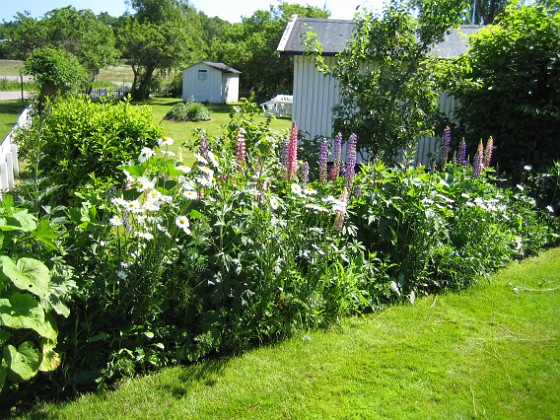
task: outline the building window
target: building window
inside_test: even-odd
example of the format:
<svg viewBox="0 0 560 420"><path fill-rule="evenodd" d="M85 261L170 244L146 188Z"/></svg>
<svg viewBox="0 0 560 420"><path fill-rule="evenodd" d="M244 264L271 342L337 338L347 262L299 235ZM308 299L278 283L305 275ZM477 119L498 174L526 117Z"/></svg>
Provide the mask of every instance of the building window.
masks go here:
<svg viewBox="0 0 560 420"><path fill-rule="evenodd" d="M198 70L198 79L199 81L203 81L207 80L207 70Z"/></svg>

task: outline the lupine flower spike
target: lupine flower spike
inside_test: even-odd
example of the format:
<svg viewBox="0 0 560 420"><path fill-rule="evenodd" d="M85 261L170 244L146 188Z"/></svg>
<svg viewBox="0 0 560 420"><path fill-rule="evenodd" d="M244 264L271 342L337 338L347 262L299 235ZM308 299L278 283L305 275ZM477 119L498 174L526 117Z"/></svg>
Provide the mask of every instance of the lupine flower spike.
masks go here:
<svg viewBox="0 0 560 420"><path fill-rule="evenodd" d="M338 231L342 231L344 224L346 213L346 207L348 199L348 190L344 188L339 199L339 203L337 206L335 218L333 226L334 230Z"/></svg>
<svg viewBox="0 0 560 420"><path fill-rule="evenodd" d="M449 126L447 126L444 130L442 147L441 154L441 165L442 167L446 165L449 153L451 140L451 130Z"/></svg>
<svg viewBox="0 0 560 420"><path fill-rule="evenodd" d="M243 167L245 166L247 162L246 157L246 141L243 132L243 131L240 127L237 137L237 150L236 159L237 157L238 170L243 171Z"/></svg>
<svg viewBox="0 0 560 420"><path fill-rule="evenodd" d="M487 142L485 150L484 149L483 162L484 168L488 168L490 165L493 149L493 138L490 136Z"/></svg>
<svg viewBox="0 0 560 420"><path fill-rule="evenodd" d="M346 156L346 171L345 175L346 181L346 188L350 191L352 186L355 173L356 157L356 149L358 140L357 136L354 132L349 138L347 143Z"/></svg>
<svg viewBox="0 0 560 420"><path fill-rule="evenodd" d="M327 173L328 153L328 147L329 145L327 139L323 139L320 146L319 155L319 178L320 182L325 183L327 182L327 178L328 172Z"/></svg>
<svg viewBox="0 0 560 420"><path fill-rule="evenodd" d="M291 135L288 148L287 165L287 179L292 180L296 177L297 171L297 150L298 132L295 120L292 125Z"/></svg>
<svg viewBox="0 0 560 420"><path fill-rule="evenodd" d="M459 165L466 165L467 163L467 146L464 138L463 137L459 145L455 158L455 163Z"/></svg>
<svg viewBox="0 0 560 420"><path fill-rule="evenodd" d="M474 178L478 178L480 176L483 164L484 153L484 149L483 144L481 139L473 160L473 176Z"/></svg>
<svg viewBox="0 0 560 420"><path fill-rule="evenodd" d="M309 181L309 173L310 169L309 164L308 162L305 162L301 169L302 178L302 182L305 186Z"/></svg>
<svg viewBox="0 0 560 420"><path fill-rule="evenodd" d="M336 179L340 174L342 163L342 134L339 132L334 140L334 144L333 157L334 159L329 176L329 179L332 180Z"/></svg>

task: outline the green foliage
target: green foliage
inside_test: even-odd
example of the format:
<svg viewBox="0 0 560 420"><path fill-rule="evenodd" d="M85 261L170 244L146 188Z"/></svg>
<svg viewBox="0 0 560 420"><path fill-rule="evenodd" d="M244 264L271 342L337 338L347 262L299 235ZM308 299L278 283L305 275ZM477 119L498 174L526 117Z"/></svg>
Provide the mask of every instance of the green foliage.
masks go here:
<svg viewBox="0 0 560 420"><path fill-rule="evenodd" d="M293 57L279 56L276 50L287 23L293 14L303 17L328 18L329 12L313 6L296 4L289 4L283 2L276 6L270 6L269 10L257 10L249 17L244 17L241 23L232 25L216 36L212 46L213 60L222 61L241 71L243 75L240 80L242 91L253 92L257 101L269 99L277 94L290 93L293 88Z"/></svg>
<svg viewBox="0 0 560 420"><path fill-rule="evenodd" d="M11 48L17 51L17 58L26 59L36 48L51 47L64 50L76 56L83 67L88 70L90 81L94 79L96 72L101 68L114 64L119 53L115 46L115 37L111 28L99 17L89 10L78 10L69 6L51 10L42 18L36 20L18 12L17 19L9 24L8 30Z"/></svg>
<svg viewBox="0 0 560 420"><path fill-rule="evenodd" d="M445 34L451 27L457 26L466 7L465 2L447 1L395 1L387 4L381 17L369 12L355 17L357 27L352 39L338 56L336 64L330 69L320 56L321 48L311 37L309 41L312 53L318 59L320 71L338 78L341 91L341 104L335 108L335 131L358 133L361 146L372 155L381 155L390 162L400 151L413 147L423 135L432 135L438 110L438 99L452 68L450 61L437 59L431 52L433 46L442 41Z"/></svg>
<svg viewBox="0 0 560 420"><path fill-rule="evenodd" d="M495 186L489 171L479 178L474 178L468 166L449 164L442 173L426 172L424 168L404 168L400 170L387 170L381 162L364 166L361 188L364 192L356 209L360 238L368 249L375 250L384 261L393 267L388 274L396 280L394 287L399 293L413 298L420 293L426 293L443 288L461 288L499 268L512 259L531 255L546 245L557 240L551 225L546 224L546 216L535 211L535 201L524 194Z"/></svg>
<svg viewBox="0 0 560 420"><path fill-rule="evenodd" d="M136 99L148 99L152 86L152 78L157 70L166 70L178 67L187 62L193 62L201 58L200 54L203 44L200 34L198 18L194 10L189 4L176 0L157 1L147 0L131 2L132 7L138 12L134 15L125 17L124 22L120 28L118 38L125 62L131 66L134 74L134 79L132 87L132 96Z"/></svg>
<svg viewBox="0 0 560 420"><path fill-rule="evenodd" d="M64 302L71 284L58 273L61 267L54 266L50 268L37 259L26 256L44 253L38 243L52 243L52 237L58 237L49 225L39 221L25 210L15 207L11 196L4 196L0 205L0 245L1 249L0 262L0 348L3 352L0 356L0 392L32 378L40 371L46 372L55 370L60 362L60 358L54 350L57 343L58 330L54 315L67 317L70 313Z"/></svg>
<svg viewBox="0 0 560 420"><path fill-rule="evenodd" d="M95 103L84 97L73 97L53 102L44 113L34 117L31 127L19 133L16 140L20 147L20 154L29 160L35 173L34 182L38 182L40 177L47 177L48 183L43 185L55 186L60 189L48 199L55 204L67 204L74 192L93 179L103 183L122 179L122 173L117 170L117 166L138 155L143 147L153 147L161 135L161 129L153 121L151 110L144 106L134 106L127 100L113 104L108 102Z"/></svg>
<svg viewBox="0 0 560 420"><path fill-rule="evenodd" d="M496 149L496 158L501 169L517 173L527 164L543 170L560 158L557 142L560 119L560 67L557 53L560 48L560 15L553 9L558 7L557 2L538 2L530 6L511 5L507 7L497 24L486 27L470 40L473 47L469 51L463 79L477 81L473 84L464 85L454 94L462 101L458 113L467 131L467 138L473 145L481 138L493 137L504 146Z"/></svg>
<svg viewBox="0 0 560 420"><path fill-rule="evenodd" d="M48 98L54 99L57 95L66 96L77 92L84 89L87 82L87 75L85 70L79 63L75 56L63 50L57 49L49 47L35 49L31 55L25 62L25 72L34 77L39 90L39 103L43 105Z"/></svg>
<svg viewBox="0 0 560 420"><path fill-rule="evenodd" d="M168 120L181 121L191 121L195 122L202 121L207 121L211 120L211 115L209 110L201 103L192 101L192 102L183 103L179 103L173 106L170 111L166 114L164 118Z"/></svg>

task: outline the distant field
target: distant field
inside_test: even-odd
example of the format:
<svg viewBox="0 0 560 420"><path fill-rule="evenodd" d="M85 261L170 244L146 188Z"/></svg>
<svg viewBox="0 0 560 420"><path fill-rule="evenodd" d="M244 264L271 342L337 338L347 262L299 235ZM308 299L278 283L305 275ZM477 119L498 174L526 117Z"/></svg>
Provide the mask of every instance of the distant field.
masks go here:
<svg viewBox="0 0 560 420"><path fill-rule="evenodd" d="M0 76L5 75L20 75L20 74L23 70L23 61L15 60L0 60Z"/></svg>

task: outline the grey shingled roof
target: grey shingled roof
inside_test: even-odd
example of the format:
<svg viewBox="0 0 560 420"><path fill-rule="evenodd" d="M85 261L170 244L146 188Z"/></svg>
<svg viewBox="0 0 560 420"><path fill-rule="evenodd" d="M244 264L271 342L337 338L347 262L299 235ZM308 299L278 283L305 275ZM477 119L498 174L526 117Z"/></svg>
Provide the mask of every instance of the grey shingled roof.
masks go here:
<svg viewBox="0 0 560 420"><path fill-rule="evenodd" d="M356 28L356 24L351 20L340 20L309 18L304 18L293 15L285 30L277 49L280 53L288 55L303 55L307 47L303 44L308 32L312 32L316 34L318 40L322 45L324 56L333 56L341 52ZM433 50L436 56L442 58L456 57L465 52L467 47L467 36L479 30L482 26L474 25L464 25L458 30L454 29L448 34L443 42L435 46Z"/></svg>
<svg viewBox="0 0 560 420"><path fill-rule="evenodd" d="M235 73L240 74L241 72L223 63L217 62L213 62L203 61L201 62L209 66L225 73Z"/></svg>

